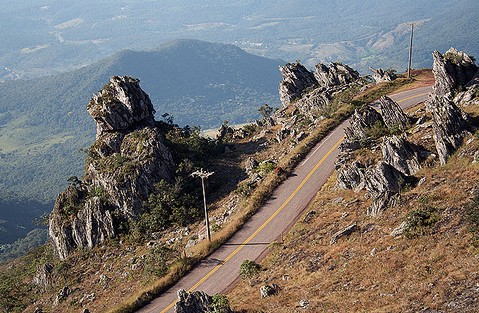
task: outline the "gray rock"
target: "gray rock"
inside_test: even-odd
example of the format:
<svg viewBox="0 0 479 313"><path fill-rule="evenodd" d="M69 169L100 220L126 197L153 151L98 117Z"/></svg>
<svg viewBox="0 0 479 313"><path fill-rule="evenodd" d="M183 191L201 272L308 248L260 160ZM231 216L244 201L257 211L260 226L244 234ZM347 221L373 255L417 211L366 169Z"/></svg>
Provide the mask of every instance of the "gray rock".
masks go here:
<svg viewBox="0 0 479 313"><path fill-rule="evenodd" d="M359 229L359 228L356 223L355 223L351 225L342 230L335 233L332 237L330 241L330 244L336 244L340 238L347 236L348 236Z"/></svg>
<svg viewBox="0 0 479 313"><path fill-rule="evenodd" d="M367 179L365 185L366 189L373 199L373 204L368 208L367 213L370 215L376 215L380 213L385 209L395 203L396 197L398 195L403 183L406 181L406 176L392 166L382 161L380 161L375 168L369 169L366 175Z"/></svg>
<svg viewBox="0 0 479 313"><path fill-rule="evenodd" d="M69 287L65 286L58 292L54 301L54 305L58 305L58 304L69 296L72 292L72 291Z"/></svg>
<svg viewBox="0 0 479 313"><path fill-rule="evenodd" d="M384 162L392 166L404 174L408 176L414 174L421 169L420 162L420 150L416 146L412 144L408 141L402 136L397 136L395 135L390 137L386 135L383 139L381 146L383 157Z"/></svg>
<svg viewBox="0 0 479 313"><path fill-rule="evenodd" d="M390 131L397 132L397 131L404 132L409 124L409 119L397 103L387 96L384 96L379 99L380 105L381 115L383 119L384 123Z"/></svg>
<svg viewBox="0 0 479 313"><path fill-rule="evenodd" d="M299 302L299 307L306 309L309 306L310 302L306 299L301 299Z"/></svg>
<svg viewBox="0 0 479 313"><path fill-rule="evenodd" d="M434 51L433 56L434 61L433 66L433 72L435 79L435 83L433 88L434 92L437 96L445 96L450 97L453 92L461 87L465 87L475 76L478 70L478 68L471 57L464 52L456 50L455 48L451 48L443 55L436 51Z"/></svg>
<svg viewBox="0 0 479 313"><path fill-rule="evenodd" d="M292 102L297 99L301 98L302 94L307 90L312 88L317 87L318 83L315 78L314 75L298 62L294 63L287 63L286 65L279 68L282 78L279 88L280 99L283 105L284 106L288 106Z"/></svg>
<svg viewBox="0 0 479 313"><path fill-rule="evenodd" d="M146 200L154 189L154 185L161 180L172 180L175 171L173 160L161 130L154 125L153 109L148 97L140 88L137 80L127 77L113 77L100 93L93 97L88 106L88 110L97 123L97 138L89 151L83 179L69 187L57 197L49 222L49 232L55 249L60 258L65 258L77 247L92 247L117 234L118 221L129 221L141 215L141 203Z"/></svg>
<svg viewBox="0 0 479 313"><path fill-rule="evenodd" d="M231 313L233 312L229 306L229 305L224 306L224 305L220 308L214 308L213 298L204 292L202 291L196 291L189 293L182 289L180 289L177 294L178 296L178 301L175 305L174 310L175 313L210 313L218 312Z"/></svg>
<svg viewBox="0 0 479 313"><path fill-rule="evenodd" d="M87 110L96 122L97 126L97 137L106 132L113 131L128 130L138 124L145 124L154 125L154 115L155 111L148 95L139 87L139 80L126 76L113 76L108 84L96 95L91 100L87 107Z"/></svg>
<svg viewBox="0 0 479 313"><path fill-rule="evenodd" d="M325 116L331 113L331 97L329 93L321 89L317 88L305 94L299 99L295 102L295 106L299 111L302 114L308 117L313 120L321 116Z"/></svg>
<svg viewBox="0 0 479 313"><path fill-rule="evenodd" d="M390 233L390 236L395 237L401 236L404 232L408 224L406 221L404 221Z"/></svg>
<svg viewBox="0 0 479 313"><path fill-rule="evenodd" d="M314 76L318 82L320 86L325 87L329 87L333 86L344 85L352 83L359 79L360 76L358 72L346 65L340 63L334 62L336 63L330 63L329 67L321 63L317 64L315 69Z"/></svg>
<svg viewBox="0 0 479 313"><path fill-rule="evenodd" d="M366 143L370 141L367 134L367 130L377 123L383 123L382 117L376 110L369 106L367 106L360 110L356 109L350 120L350 126L345 128L345 142L341 146L341 150L352 150L356 149L360 147L362 143Z"/></svg>
<svg viewBox="0 0 479 313"><path fill-rule="evenodd" d="M339 159L341 161L336 162L337 182L338 186L344 189L351 189L357 192L365 187L365 166L359 162L355 161L350 164L346 161L342 161Z"/></svg>
<svg viewBox="0 0 479 313"><path fill-rule="evenodd" d="M374 81L378 84L379 83L391 81L395 79L396 78L394 74L392 74L388 71L384 71L382 68L375 69L371 67L369 68L372 73L373 73L372 77Z"/></svg>
<svg viewBox="0 0 479 313"><path fill-rule="evenodd" d="M270 285L264 285L260 287L260 294L261 298L264 298L269 297L275 295L279 292L279 286L275 284Z"/></svg>
<svg viewBox="0 0 479 313"><path fill-rule="evenodd" d="M471 127L468 121L470 118L446 96L440 96L433 94L427 101L426 106L432 117L433 136L441 165L445 164L449 156L462 144L464 137L468 134Z"/></svg>
<svg viewBox="0 0 479 313"><path fill-rule="evenodd" d="M37 267L37 271L32 281L36 286L38 286L44 290L49 286L52 284L53 275L53 265L49 263L45 263L47 264L40 265Z"/></svg>

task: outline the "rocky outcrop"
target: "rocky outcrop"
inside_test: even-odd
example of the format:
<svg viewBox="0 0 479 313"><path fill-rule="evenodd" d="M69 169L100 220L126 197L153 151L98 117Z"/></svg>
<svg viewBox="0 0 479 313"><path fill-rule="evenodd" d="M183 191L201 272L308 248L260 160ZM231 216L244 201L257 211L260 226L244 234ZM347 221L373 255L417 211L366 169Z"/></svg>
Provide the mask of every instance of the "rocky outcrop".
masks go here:
<svg viewBox="0 0 479 313"><path fill-rule="evenodd" d="M116 132L124 130L130 130L137 125L141 127L154 125L154 109L149 97L139 86L139 80L126 76L120 77L115 75L106 86L96 95L91 99L87 107L87 110L95 121L97 126L97 137L101 136L103 133L111 131Z"/></svg>
<svg viewBox="0 0 479 313"><path fill-rule="evenodd" d="M358 230L359 228L355 222L354 224L353 224L349 226L344 229L337 232L333 235L330 241L330 244L336 244L340 238L348 236L352 234L353 232Z"/></svg>
<svg viewBox="0 0 479 313"><path fill-rule="evenodd" d="M300 99L295 103L295 107L298 108L299 112L313 120L321 116L324 116L328 114L331 107L331 95L327 92L321 89L314 89L314 90L306 94Z"/></svg>
<svg viewBox="0 0 479 313"><path fill-rule="evenodd" d="M394 205L397 196L403 184L406 180L406 177L399 171L392 166L382 161L380 161L375 168L369 169L366 175L367 179L365 183L365 187L369 194L370 194L373 201L372 205L367 209L367 214L372 215L376 215L382 212L386 208Z"/></svg>
<svg viewBox="0 0 479 313"><path fill-rule="evenodd" d="M469 116L456 106L452 98L453 94L460 89L476 84L478 68L472 59L464 52L451 48L442 56L437 50L433 54L434 63L433 68L435 83L432 93L426 104L426 108L432 114L433 135L441 164L445 164L448 158L459 146L462 142L464 137L472 128Z"/></svg>
<svg viewBox="0 0 479 313"><path fill-rule="evenodd" d="M372 77L376 84L380 84L379 83L391 81L395 79L395 75L390 73L389 71L385 71L382 69L381 68L375 69L371 67L369 68L372 73L373 73Z"/></svg>
<svg viewBox="0 0 479 313"><path fill-rule="evenodd" d="M366 167L361 163L357 161L350 163L346 160L340 158L336 163L337 179L338 186L344 189L351 189L357 192L365 187L365 173ZM344 158L344 154L339 157Z"/></svg>
<svg viewBox="0 0 479 313"><path fill-rule="evenodd" d="M381 145L381 148L384 162L392 166L399 171L405 175L409 176L414 174L421 169L420 160L420 149L405 139L404 136L397 136L395 135L390 137L389 136L385 136Z"/></svg>
<svg viewBox="0 0 479 313"><path fill-rule="evenodd" d="M119 225L135 219L142 213L142 203L154 189L154 185L161 180L172 180L174 173L174 166L171 154L165 143L161 130L155 126L153 107L149 98L140 87L138 80L128 77L112 77L110 81L89 103L87 109L97 124L97 139L89 150L85 168L85 174L82 180L71 180L75 182L57 197L50 219L49 230L55 250L61 258L67 257L70 252L78 247L92 247L118 234Z"/></svg>
<svg viewBox="0 0 479 313"><path fill-rule="evenodd" d="M303 65L298 62L294 63L288 63L284 66L281 66L279 69L283 79L282 80L279 87L280 99L283 105L283 106L287 106L293 101L300 98L305 91L312 88L317 87L318 83L312 73L306 69Z"/></svg>
<svg viewBox="0 0 479 313"><path fill-rule="evenodd" d="M399 132L404 132L409 124L409 119L407 116L397 103L387 96L382 96L379 101L381 114L383 119L384 123L388 129L393 130L394 133Z"/></svg>
<svg viewBox="0 0 479 313"><path fill-rule="evenodd" d="M361 110L356 109L350 120L350 124L345 130L345 141L342 145L342 149L348 149L353 150L359 148L362 144L367 142L371 140L368 135L368 131L371 127L377 123L383 123L383 120L380 114L370 106L366 106Z"/></svg>
<svg viewBox="0 0 479 313"><path fill-rule="evenodd" d="M178 301L175 305L174 310L175 313L207 313L220 312L229 313L233 312L228 304L222 303L220 308L216 308L212 297L202 291L196 291L189 293L182 289L177 292L178 297Z"/></svg>
<svg viewBox="0 0 479 313"><path fill-rule="evenodd" d="M448 97L444 96L431 95L426 104L428 110L432 116L433 136L438 154L439 158L441 164L445 164L449 156L461 145L466 134L471 127L468 121L469 117L451 101Z"/></svg>
<svg viewBox="0 0 479 313"><path fill-rule="evenodd" d="M443 55L437 51L434 51L433 56L434 61L433 66L433 72L435 79L434 94L438 96L446 96L450 97L453 91L466 86L474 77L478 70L478 68L471 57L465 53L454 48L451 48Z"/></svg>
<svg viewBox="0 0 479 313"><path fill-rule="evenodd" d="M322 63L317 64L315 69L314 76L321 87L329 87L349 84L355 81L360 77L359 73L350 67L339 63L330 63L329 67Z"/></svg>

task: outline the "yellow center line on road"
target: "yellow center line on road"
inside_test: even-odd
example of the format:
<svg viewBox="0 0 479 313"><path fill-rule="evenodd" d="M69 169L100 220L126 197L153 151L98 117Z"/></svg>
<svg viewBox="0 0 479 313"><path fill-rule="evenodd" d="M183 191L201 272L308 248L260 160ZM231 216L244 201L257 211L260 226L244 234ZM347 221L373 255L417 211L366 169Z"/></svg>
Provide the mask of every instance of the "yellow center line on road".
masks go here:
<svg viewBox="0 0 479 313"><path fill-rule="evenodd" d="M263 229L270 223L275 216L279 214L296 195L302 188L314 173L334 150L339 146L344 139L343 136L323 157L308 174L302 181L298 187L295 190L288 198L256 231L242 243L230 254L225 258L221 264L219 264L209 272L201 279L194 285L187 292L192 292L200 285L211 276L228 261L232 258L246 245ZM406 101L415 98L423 96L429 93L423 93L417 95L411 96L397 101L398 103ZM174 301L168 306L159 313L165 313L175 305L177 301Z"/></svg>
<svg viewBox="0 0 479 313"><path fill-rule="evenodd" d="M242 243L230 254L224 259L222 263L218 265L209 272L200 280L187 291L190 292L194 290L212 275L228 261L232 258L246 245L263 229L272 221L275 216L279 214L296 195L306 183L314 173L334 150L339 146L344 139L343 136L323 157L308 174L302 181L298 187L295 190L288 198L267 220L249 237ZM165 313L175 305L177 301L175 301L159 313Z"/></svg>

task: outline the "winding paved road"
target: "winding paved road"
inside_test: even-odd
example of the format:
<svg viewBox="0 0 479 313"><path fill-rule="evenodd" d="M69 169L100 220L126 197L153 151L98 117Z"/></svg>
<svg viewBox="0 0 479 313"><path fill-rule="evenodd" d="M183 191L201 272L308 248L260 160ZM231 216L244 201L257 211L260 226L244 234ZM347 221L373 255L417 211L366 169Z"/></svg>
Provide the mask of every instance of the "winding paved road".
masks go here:
<svg viewBox="0 0 479 313"><path fill-rule="evenodd" d="M138 311L144 313L173 312L173 308L177 298L177 290L182 289L190 291L203 290L208 294L223 293L233 287L238 276L239 267L244 260L258 260L267 252L268 246L271 242L276 241L289 229L310 203L334 170L334 163L339 152L338 147L343 140L344 128L350 123L346 121L340 125L315 147L302 162L298 165L293 174L276 189L268 201L232 238L209 257L196 266L191 272L163 294ZM395 94L389 96L404 108L410 107L426 99L432 87L424 87Z"/></svg>

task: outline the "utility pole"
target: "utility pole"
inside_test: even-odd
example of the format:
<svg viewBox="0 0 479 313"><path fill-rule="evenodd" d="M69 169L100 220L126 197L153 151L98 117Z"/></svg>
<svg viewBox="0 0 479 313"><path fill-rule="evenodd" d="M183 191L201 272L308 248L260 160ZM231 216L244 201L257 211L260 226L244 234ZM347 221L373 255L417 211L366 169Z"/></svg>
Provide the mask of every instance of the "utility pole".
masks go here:
<svg viewBox="0 0 479 313"><path fill-rule="evenodd" d="M209 240L211 243L211 234L210 230L208 214L207 209L206 200L205 187L204 180L213 174L215 173L213 172L207 172L202 169L200 171L196 171L191 174L192 177L201 177L203 196L204 203L204 207L206 226L208 242Z"/></svg>
<svg viewBox="0 0 479 313"><path fill-rule="evenodd" d="M410 39L409 54L408 65L407 74L407 78L410 79L411 77L411 71L412 53L413 39L414 23L411 23L411 30Z"/></svg>

